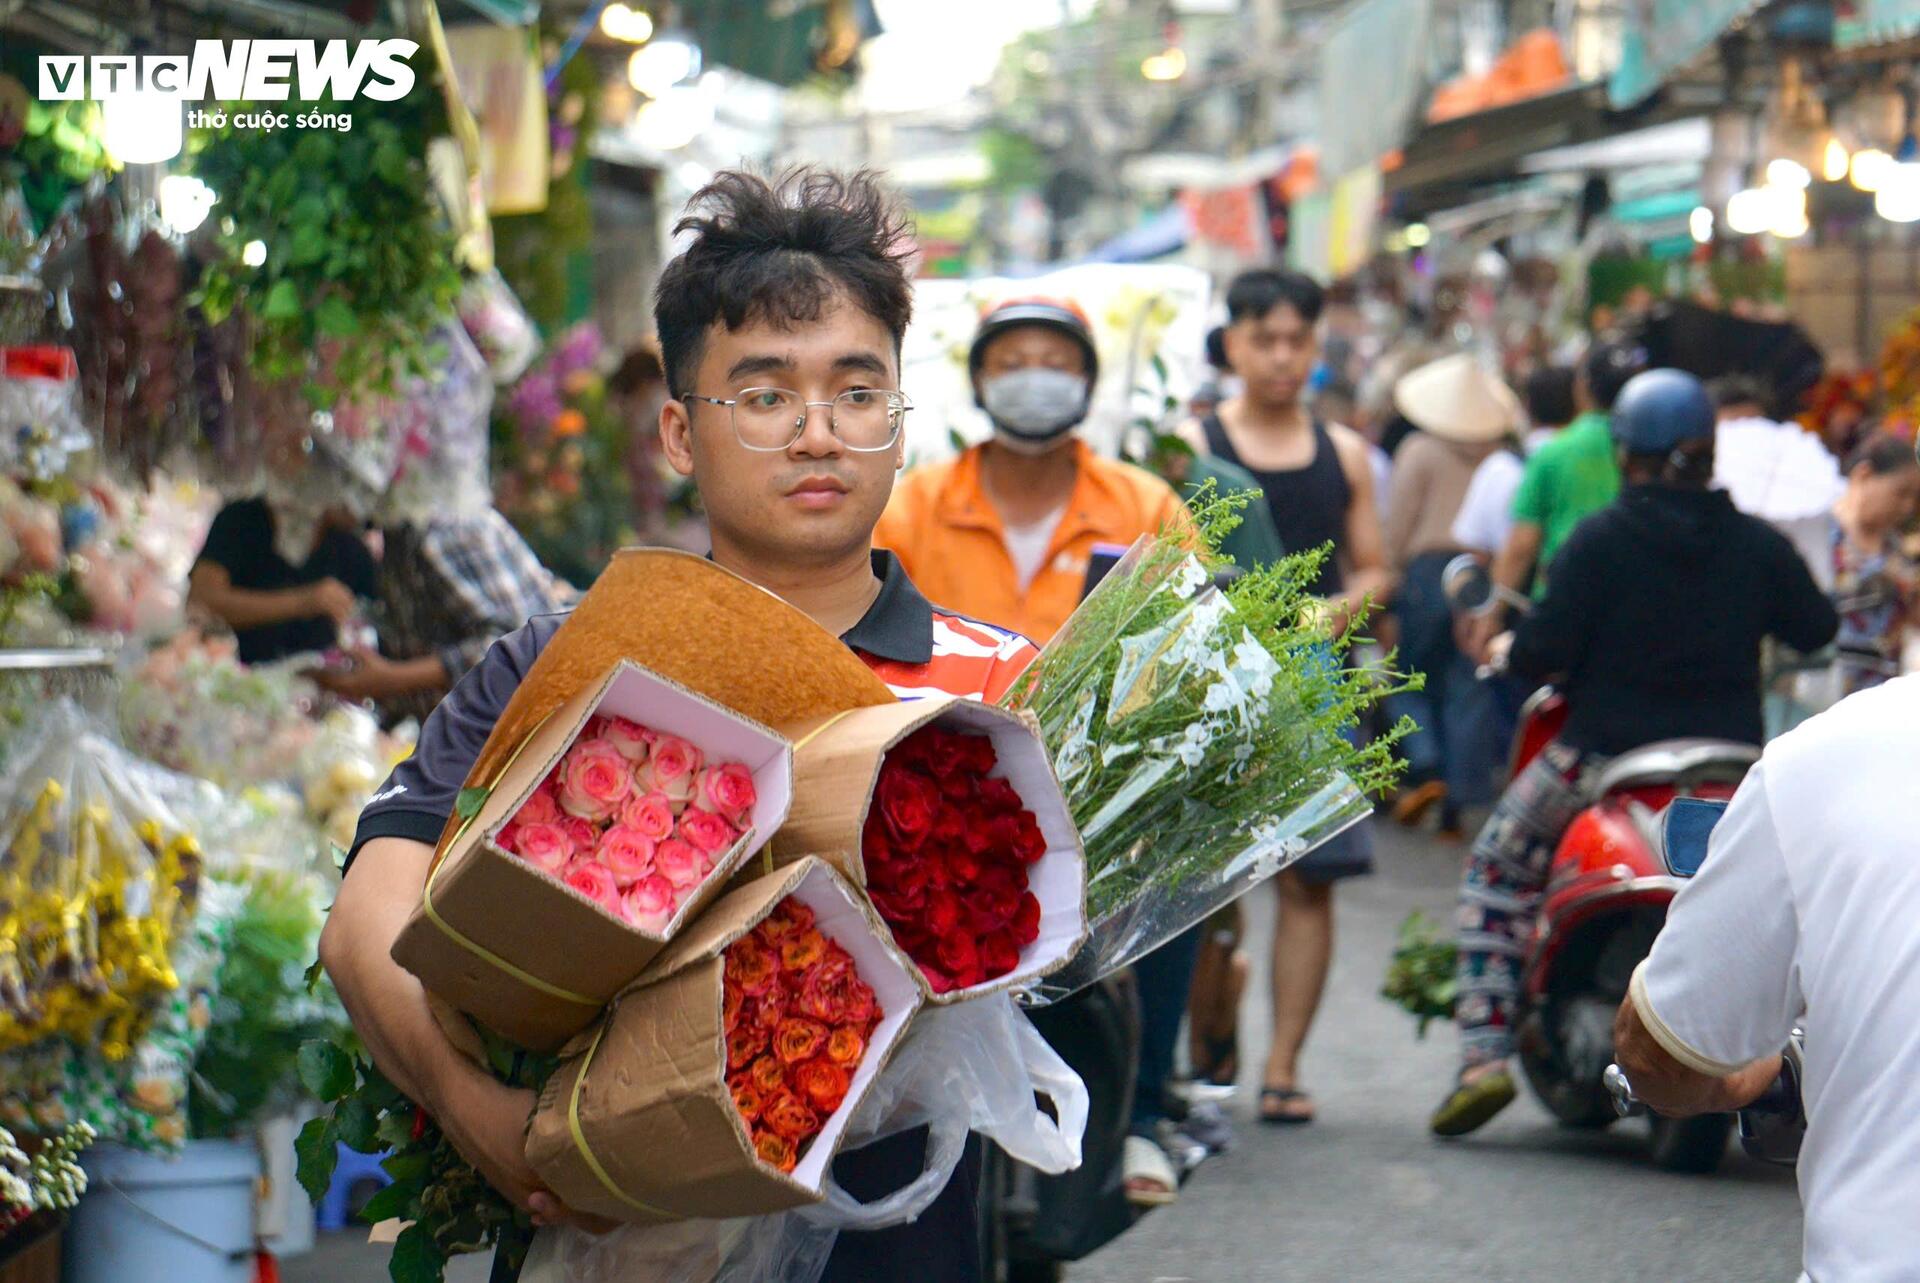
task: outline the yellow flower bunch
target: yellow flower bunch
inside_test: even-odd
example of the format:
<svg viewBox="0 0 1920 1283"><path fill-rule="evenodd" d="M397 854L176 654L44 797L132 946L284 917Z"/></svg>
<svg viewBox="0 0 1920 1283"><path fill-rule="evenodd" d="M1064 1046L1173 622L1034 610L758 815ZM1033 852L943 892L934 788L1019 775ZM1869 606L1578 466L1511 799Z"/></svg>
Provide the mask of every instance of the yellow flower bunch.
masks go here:
<svg viewBox="0 0 1920 1283"><path fill-rule="evenodd" d="M0 864L0 1050L23 1046L53 1034L96 1043L109 1059L123 1059L143 1034L158 997L175 989L179 980L169 960L176 933L191 921L202 863L201 848L191 834L168 831L152 816L130 822L109 808L105 798L74 799L60 779L47 777L10 831L5 858Z"/></svg>

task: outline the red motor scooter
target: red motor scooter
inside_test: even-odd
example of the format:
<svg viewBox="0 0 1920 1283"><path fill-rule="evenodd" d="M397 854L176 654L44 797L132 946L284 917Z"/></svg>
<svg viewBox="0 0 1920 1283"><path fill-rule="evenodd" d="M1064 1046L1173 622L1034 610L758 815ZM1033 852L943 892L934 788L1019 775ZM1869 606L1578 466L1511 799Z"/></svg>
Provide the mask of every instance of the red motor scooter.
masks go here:
<svg viewBox="0 0 1920 1283"><path fill-rule="evenodd" d="M1729 799L1760 754L1755 746L1717 740L1691 739L1657 742L1618 756L1598 775L1555 851L1533 939L1522 967L1522 1003L1515 1030L1518 1055L1529 1085L1549 1111L1568 1127L1607 1128L1618 1116L1604 1078L1613 1058L1612 1025L1635 968L1649 953L1682 880L1671 874L1662 853L1664 813L1677 798ZM1652 1159L1664 1170L1711 1173L1723 1158L1734 1119L1728 1114L1678 1120L1652 1117ZM1534 693L1522 710L1509 772L1516 777L1563 729L1569 712L1564 695L1550 687ZM1447 567L1444 593L1455 608L1476 615L1507 605L1524 612L1532 603L1497 587L1479 561L1464 556Z"/></svg>

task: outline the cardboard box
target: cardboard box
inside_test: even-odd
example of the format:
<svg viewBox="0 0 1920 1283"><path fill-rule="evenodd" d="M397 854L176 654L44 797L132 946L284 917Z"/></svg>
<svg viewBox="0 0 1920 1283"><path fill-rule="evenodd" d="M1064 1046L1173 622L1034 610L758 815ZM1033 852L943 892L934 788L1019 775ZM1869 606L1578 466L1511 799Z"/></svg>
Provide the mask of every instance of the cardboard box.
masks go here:
<svg viewBox="0 0 1920 1283"><path fill-rule="evenodd" d="M791 748L777 733L631 662L621 661L536 729L491 786L470 823L460 831L430 876L425 895L393 947L393 957L435 994L512 1042L538 1052L556 1049L595 1020L609 999L638 976L673 936L724 891L733 873L763 845L784 819L791 800ZM689 740L712 761L740 761L753 773L758 795L745 832L702 885L687 895L660 936L643 932L498 846L498 835L596 714L616 714Z"/></svg>
<svg viewBox="0 0 1920 1283"><path fill-rule="evenodd" d="M896 696L845 644L791 604L702 557L667 549L631 549L618 552L540 654L502 710L466 781L471 786L497 778L506 760L542 722L596 682L619 660L630 660L763 726L778 727L854 707L894 703ZM442 856L462 820L450 816L438 846Z"/></svg>
<svg viewBox="0 0 1920 1283"><path fill-rule="evenodd" d="M990 737L999 761L990 775L1009 779L1037 820L1047 840L1047 853L1028 869L1030 889L1041 906L1040 935L1023 949L1014 972L986 984L935 995L916 966L913 972L931 1003L943 1004L1025 984L1059 969L1075 954L1085 937L1085 858L1080 839L1035 722L1028 716L976 701L943 695L891 705L859 709L786 729L795 744L794 802L786 821L753 869L813 854L827 859L858 886L866 885L861 859L862 833L887 752L915 731L929 724Z"/></svg>
<svg viewBox="0 0 1920 1283"><path fill-rule="evenodd" d="M568 1059L548 1081L530 1127L525 1156L546 1186L572 1209L638 1223L763 1215L818 1201L849 1119L878 1076L921 1003L912 963L894 949L869 904L823 861L804 860L731 891L668 947L640 979L618 997L600 1029L569 1044ZM728 1087L723 1004L724 950L760 923L789 894L815 910L817 927L847 950L884 1012L843 1102L812 1140L791 1175L759 1161Z"/></svg>

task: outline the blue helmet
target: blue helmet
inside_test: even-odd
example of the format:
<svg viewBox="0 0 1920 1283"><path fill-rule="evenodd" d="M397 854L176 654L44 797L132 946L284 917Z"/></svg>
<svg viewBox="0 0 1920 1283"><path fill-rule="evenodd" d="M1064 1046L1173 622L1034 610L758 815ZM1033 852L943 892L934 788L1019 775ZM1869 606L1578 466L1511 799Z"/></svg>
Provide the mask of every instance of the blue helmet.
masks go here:
<svg viewBox="0 0 1920 1283"><path fill-rule="evenodd" d="M1637 375L1624 386L1612 410L1611 431L1617 445L1634 455L1665 455L1686 444L1715 437L1717 412L1703 384L1696 377L1676 369L1656 369Z"/></svg>

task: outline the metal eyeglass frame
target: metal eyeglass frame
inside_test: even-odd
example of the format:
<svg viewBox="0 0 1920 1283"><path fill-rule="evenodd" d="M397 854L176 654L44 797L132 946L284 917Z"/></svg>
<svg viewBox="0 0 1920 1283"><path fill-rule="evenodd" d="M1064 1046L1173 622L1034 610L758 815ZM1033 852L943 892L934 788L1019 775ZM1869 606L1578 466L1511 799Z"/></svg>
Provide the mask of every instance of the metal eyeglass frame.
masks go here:
<svg viewBox="0 0 1920 1283"><path fill-rule="evenodd" d="M729 408L729 419L737 442L745 449L758 452L775 453L788 451L805 433L810 410L816 406L829 409L829 429L846 450L859 453L879 453L893 448L899 441L904 430L905 414L914 408L909 398L897 390L875 389L849 389L829 401L806 401L796 390L774 387L754 387L741 390L735 398L725 399L689 394L682 397L682 401L706 403ZM738 428L736 406L754 394L769 392L800 399L799 416L795 422L793 434L784 445L762 446L747 443ZM878 446L858 446L848 443L837 429L838 400L854 394L881 395L896 403L892 413L895 419L893 431L887 442Z"/></svg>

